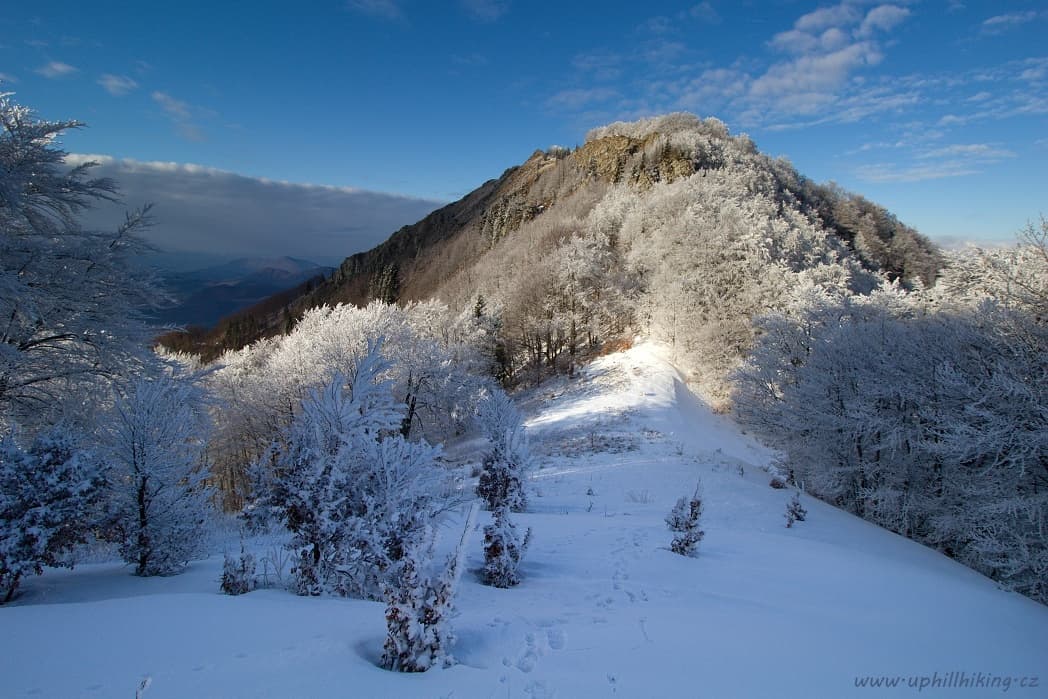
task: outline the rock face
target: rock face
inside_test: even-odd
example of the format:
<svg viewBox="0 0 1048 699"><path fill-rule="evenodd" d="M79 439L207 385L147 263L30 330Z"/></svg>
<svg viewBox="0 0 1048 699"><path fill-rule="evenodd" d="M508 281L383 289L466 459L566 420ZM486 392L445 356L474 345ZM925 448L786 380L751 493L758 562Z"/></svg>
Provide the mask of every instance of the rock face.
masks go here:
<svg viewBox="0 0 1048 699"><path fill-rule="evenodd" d="M590 140L575 150L554 147L548 150L536 150L522 165L508 169L499 179L489 181L462 199L436 211L414 225L405 226L376 248L348 257L332 277L303 300L302 309L323 303L347 302L361 304L376 298L411 301L429 297L443 282L474 263L476 258L531 220L537 218L584 187L596 185L600 190L608 185L623 182L645 189L659 182L669 182L695 173L696 164L691 155L659 141L658 132L640 138L617 135ZM392 275L397 278L395 299L384 293L380 279ZM449 251L455 252L455 259L447 259Z"/></svg>
<svg viewBox="0 0 1048 699"><path fill-rule="evenodd" d="M620 122L591 131L580 148L537 150L522 164L505 171L500 178L485 183L466 196L393 233L390 239L370 250L350 256L325 281L304 286L295 298L270 299L225 320L212 331L176 339L177 348L215 357L222 349L286 331L305 310L322 304L349 303L360 305L375 299L400 303L439 297L459 302L468 294L474 269L489 251L503 248L523 226L533 229L540 221L550 221L542 236L530 236L527 244L537 247L555 245L574 234L573 223L582 220L611 188L621 186L643 193L685 178L721 172L755 173L771 185L779 205L797 212L849 247L864 266L906 281L917 278L931 282L938 269L938 256L931 244L876 205L831 186L816 185L796 172L788 162L762 156L747 136L731 136L724 124L715 119L702 120L690 114L673 114L632 123ZM508 260L511 265L525 264L525 260Z"/></svg>

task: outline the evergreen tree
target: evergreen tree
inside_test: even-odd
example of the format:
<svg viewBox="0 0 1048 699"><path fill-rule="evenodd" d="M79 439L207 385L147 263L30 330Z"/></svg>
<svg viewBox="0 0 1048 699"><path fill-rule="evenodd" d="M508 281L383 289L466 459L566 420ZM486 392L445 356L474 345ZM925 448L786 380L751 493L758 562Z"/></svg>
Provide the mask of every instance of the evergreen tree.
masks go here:
<svg viewBox="0 0 1048 699"><path fill-rule="evenodd" d="M499 389L494 389L489 398L481 407L479 418L484 432L490 441L492 450L485 456L476 492L493 512L504 507L516 512L523 512L527 506L525 483L531 460L522 418L509 397Z"/></svg>
<svg viewBox="0 0 1048 699"><path fill-rule="evenodd" d="M508 508L500 507L493 511L493 523L484 527L484 553L485 563L483 571L483 580L485 584L501 588L512 587L520 582L519 565L530 543L532 530L527 530L522 540L510 517Z"/></svg>
<svg viewBox="0 0 1048 699"><path fill-rule="evenodd" d="M438 575L429 575L426 569L432 565L433 546L409 545L397 567L397 574L383 585L383 596L386 602L387 637L381 662L387 669L404 672L423 672L438 664L449 665L455 662L450 651L455 639L450 621L454 610L454 595L460 578L465 552L466 539L473 526L474 510L471 506L457 547Z"/></svg>
<svg viewBox="0 0 1048 699"><path fill-rule="evenodd" d="M691 498L681 497L665 520L671 531L675 532L671 545L671 550L675 553L685 556L693 556L699 543L704 536L704 532L701 528L702 503L700 483Z"/></svg>
<svg viewBox="0 0 1048 699"><path fill-rule="evenodd" d="M795 493L787 505L785 513L786 527L791 528L794 523L798 521L805 521L807 513L807 511L800 502L799 493Z"/></svg>

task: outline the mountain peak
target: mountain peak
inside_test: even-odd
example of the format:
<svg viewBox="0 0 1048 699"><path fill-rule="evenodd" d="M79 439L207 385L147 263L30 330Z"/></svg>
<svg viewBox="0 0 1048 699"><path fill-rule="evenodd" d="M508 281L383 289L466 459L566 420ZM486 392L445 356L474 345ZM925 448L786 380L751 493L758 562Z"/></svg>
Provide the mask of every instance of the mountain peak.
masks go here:
<svg viewBox="0 0 1048 699"><path fill-rule="evenodd" d="M772 246L755 264L783 264L793 273L820 260L852 258L862 267L904 281L933 279L939 264L934 247L879 206L832 186L817 185L795 171L788 162L762 155L746 134L732 135L722 120L685 113L673 113L630 122L616 122L590 131L581 147L537 149L526 160L457 201L398 231L378 247L348 257L329 279L292 303L289 312L294 318L313 306L343 302L363 304L373 299L404 302L438 298L463 306L478 294L505 293L505 288L487 283L499 266L508 270L539 266L564 241L605 225L593 220L598 211L613 227L622 225L615 201L628 201L645 209L660 200L650 222L639 222L640 229L659 227L666 218L680 218L674 245L715 249L725 244L714 240L726 225L738 235L755 236L753 247ZM261 336L288 327L283 315L252 319L248 325L260 329ZM821 252L787 251L796 243L776 237L784 234L807 240ZM658 267L654 259L637 269ZM699 209L708 220L698 224Z"/></svg>

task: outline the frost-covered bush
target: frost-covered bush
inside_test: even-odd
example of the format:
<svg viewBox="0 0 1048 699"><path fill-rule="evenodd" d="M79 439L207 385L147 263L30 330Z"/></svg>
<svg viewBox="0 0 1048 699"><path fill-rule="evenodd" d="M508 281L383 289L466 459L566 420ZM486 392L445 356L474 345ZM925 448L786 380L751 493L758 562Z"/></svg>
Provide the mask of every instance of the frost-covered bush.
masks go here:
<svg viewBox="0 0 1048 699"><path fill-rule="evenodd" d="M511 519L507 508L503 507L495 510L493 514L493 523L484 527L484 559L483 580L485 584L500 588L512 587L520 582L519 565L531 541L531 529L527 530L522 538Z"/></svg>
<svg viewBox="0 0 1048 699"><path fill-rule="evenodd" d="M702 502L700 483L691 497L681 497L666 518L667 525L675 534L671 544L671 550L675 553L685 556L693 556L699 543L704 536L704 532L701 528Z"/></svg>
<svg viewBox="0 0 1048 699"><path fill-rule="evenodd" d="M230 595L240 595L251 591L256 588L257 582L255 577L256 569L256 561L254 556L245 550L243 544L241 544L240 556L235 558L227 552L224 557L223 570L220 586L221 591Z"/></svg>
<svg viewBox="0 0 1048 699"><path fill-rule="evenodd" d="M388 365L380 356L380 343L373 344L348 377L338 373L325 388L313 392L302 404L283 446L277 449L269 482L259 489L259 499L251 510L274 512L292 534L290 545L294 555L295 590L300 594L315 595L325 591L377 600L383 583L408 548L421 545L431 538L434 519L448 507L446 477L437 462L441 450L424 442L409 442L399 431L403 415L395 407L386 373Z"/></svg>
<svg viewBox="0 0 1048 699"><path fill-rule="evenodd" d="M794 523L798 521L805 521L807 515L807 511L800 502L799 493L794 493L786 508L785 515L786 527L791 528Z"/></svg>
<svg viewBox="0 0 1048 699"><path fill-rule="evenodd" d="M527 506L527 496L525 490L525 482L531 463L531 459L522 418L509 397L500 389L493 389L489 398L481 405L479 419L483 431L491 443L491 450L484 458L482 471L478 482L477 493L492 511L507 507L514 512L523 512Z"/></svg>
<svg viewBox="0 0 1048 699"><path fill-rule="evenodd" d="M10 602L24 576L42 573L43 566L70 565L58 555L82 541L90 523L93 505L98 499L103 480L94 460L79 449L76 441L67 428L57 427L38 436L26 448L19 444L13 433L0 435L0 604Z"/></svg>
<svg viewBox="0 0 1048 699"><path fill-rule="evenodd" d="M192 558L206 553L207 536L213 512L212 501L213 492L207 482L206 445L210 424L203 393L192 377L176 376L164 373L154 378L138 378L117 402L103 427L101 440L108 465L109 505L112 511L112 522L106 534L118 541L121 558L135 566L135 574L140 576L169 575L181 572Z"/></svg>

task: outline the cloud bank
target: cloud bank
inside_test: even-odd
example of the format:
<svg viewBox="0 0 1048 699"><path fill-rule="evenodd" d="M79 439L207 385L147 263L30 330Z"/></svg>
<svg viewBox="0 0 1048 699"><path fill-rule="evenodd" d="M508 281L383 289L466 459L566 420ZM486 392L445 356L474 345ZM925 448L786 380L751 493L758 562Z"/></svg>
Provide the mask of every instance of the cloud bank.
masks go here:
<svg viewBox="0 0 1048 699"><path fill-rule="evenodd" d="M370 248L386 239L400 227L417 221L439 206L441 202L351 188L291 183L246 176L192 164L115 159L109 156L72 154L66 158L70 166L92 160L100 164L92 171L95 176L111 177L118 182L123 202L119 205L102 205L88 212L83 219L86 226L110 230L122 220L122 211L152 203L155 224L145 236L163 252L182 255L218 258L293 256L335 266L347 256Z"/></svg>

